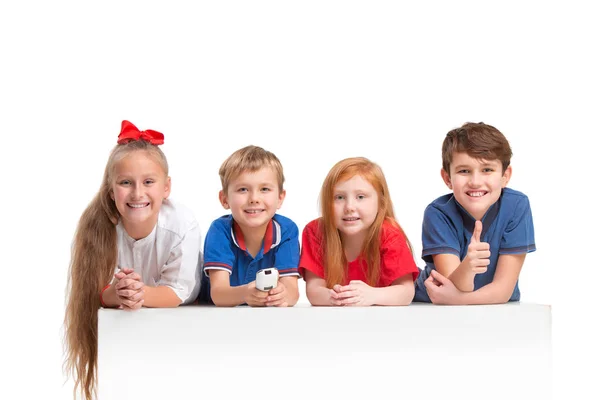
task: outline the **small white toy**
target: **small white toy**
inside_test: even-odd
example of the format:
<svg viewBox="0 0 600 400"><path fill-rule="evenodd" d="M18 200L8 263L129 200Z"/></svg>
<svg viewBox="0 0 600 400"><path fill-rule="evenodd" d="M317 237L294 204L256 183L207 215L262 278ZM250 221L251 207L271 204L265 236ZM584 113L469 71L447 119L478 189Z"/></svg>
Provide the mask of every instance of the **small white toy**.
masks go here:
<svg viewBox="0 0 600 400"><path fill-rule="evenodd" d="M263 291L268 291L276 287L278 282L279 274L277 268L267 268L258 271L256 275L256 289Z"/></svg>

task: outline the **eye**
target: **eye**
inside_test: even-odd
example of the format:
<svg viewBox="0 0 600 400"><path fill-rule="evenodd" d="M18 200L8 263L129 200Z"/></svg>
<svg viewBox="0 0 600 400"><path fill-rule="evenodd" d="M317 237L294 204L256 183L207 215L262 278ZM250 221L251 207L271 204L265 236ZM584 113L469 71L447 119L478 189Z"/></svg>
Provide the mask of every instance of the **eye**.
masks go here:
<svg viewBox="0 0 600 400"><path fill-rule="evenodd" d="M154 183L154 180L152 179L146 179L144 182L145 185L150 185Z"/></svg>
<svg viewBox="0 0 600 400"><path fill-rule="evenodd" d="M121 180L123 181L119 181L118 184L122 186L127 186L131 184L131 181L127 180Z"/></svg>
<svg viewBox="0 0 600 400"><path fill-rule="evenodd" d="M360 200L362 200L366 198L366 195L362 194L358 194L360 195L357 195L357 199Z"/></svg>
<svg viewBox="0 0 600 400"><path fill-rule="evenodd" d="M243 193L247 192L247 188L243 187L239 188L238 187L237 192Z"/></svg>
<svg viewBox="0 0 600 400"><path fill-rule="evenodd" d="M494 169L492 168L487 167L489 168L484 168L483 171L485 173L490 173L494 172Z"/></svg>
<svg viewBox="0 0 600 400"><path fill-rule="evenodd" d="M344 196L342 195L334 195L334 200L343 200L344 198Z"/></svg>
<svg viewBox="0 0 600 400"><path fill-rule="evenodd" d="M470 172L468 169L462 169L456 172L459 174L466 174Z"/></svg>
<svg viewBox="0 0 600 400"><path fill-rule="evenodd" d="M268 187L264 187L262 188L261 189L262 192L268 192L272 190Z"/></svg>

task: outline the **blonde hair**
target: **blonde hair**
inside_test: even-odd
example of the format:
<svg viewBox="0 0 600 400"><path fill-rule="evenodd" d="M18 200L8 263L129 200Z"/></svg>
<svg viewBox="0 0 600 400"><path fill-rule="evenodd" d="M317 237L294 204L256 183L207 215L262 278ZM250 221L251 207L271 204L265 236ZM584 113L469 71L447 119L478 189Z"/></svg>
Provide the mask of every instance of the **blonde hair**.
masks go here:
<svg viewBox="0 0 600 400"><path fill-rule="evenodd" d="M244 172L255 172L264 167L272 167L277 175L278 187L281 193L283 190L284 177L282 164L274 154L260 147L256 146L250 145L236 151L227 158L222 164L219 170L219 174L223 192L227 192L230 182Z"/></svg>
<svg viewBox="0 0 600 400"><path fill-rule="evenodd" d="M119 219L119 213L111 196L116 164L134 151L144 151L162 166L168 176L168 165L165 155L158 147L143 140L138 140L115 146L108 159L100 189L80 218L74 238L68 277L67 292L68 297L64 321L66 352L64 368L75 379L74 398L78 391L88 400L96 393L97 373L97 326L100 301L99 295L103 287L110 283L117 263L117 240L116 225Z"/></svg>
<svg viewBox="0 0 600 400"><path fill-rule="evenodd" d="M376 286L380 276L380 243L381 229L384 221L388 221L402 232L411 251L412 247L403 230L397 222L394 215L393 206L386 180L382 170L378 165L363 157L343 159L335 164L326 177L323 184L320 197L321 211L322 216L320 226L323 239L322 250L326 283L330 289L336 284L341 284L347 279L347 261L344 251L341 237L337 228L334 213L334 192L336 184L350 179L354 176L359 175L372 185L378 195L378 211L375 219L369 229L361 250L361 255L367 263L367 283L372 286Z"/></svg>

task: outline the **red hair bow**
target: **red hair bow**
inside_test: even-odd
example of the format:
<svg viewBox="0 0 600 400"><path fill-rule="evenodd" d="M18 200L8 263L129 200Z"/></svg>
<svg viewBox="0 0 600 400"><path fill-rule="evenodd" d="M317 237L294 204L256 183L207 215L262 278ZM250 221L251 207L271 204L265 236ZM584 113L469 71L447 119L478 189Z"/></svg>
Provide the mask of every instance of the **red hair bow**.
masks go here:
<svg viewBox="0 0 600 400"><path fill-rule="evenodd" d="M144 140L149 142L154 145L160 145L164 143L164 135L157 131L152 130L148 130L140 131L135 125L125 119L122 123L121 133L119 134L117 144L125 144L130 141Z"/></svg>

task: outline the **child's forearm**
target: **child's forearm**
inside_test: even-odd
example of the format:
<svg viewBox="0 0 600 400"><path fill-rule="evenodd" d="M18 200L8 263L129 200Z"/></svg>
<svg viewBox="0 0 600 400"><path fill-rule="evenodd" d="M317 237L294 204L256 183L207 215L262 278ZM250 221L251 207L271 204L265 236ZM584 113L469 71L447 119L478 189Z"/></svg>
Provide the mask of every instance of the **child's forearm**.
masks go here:
<svg viewBox="0 0 600 400"><path fill-rule="evenodd" d="M411 281L409 285L402 284L383 287L375 288L375 301L374 305L389 306L403 306L408 305L412 302L415 292L414 285Z"/></svg>
<svg viewBox="0 0 600 400"><path fill-rule="evenodd" d="M114 308L118 307L122 304L116 294L116 289L114 284L111 284L101 295L102 302L104 305L104 307Z"/></svg>
<svg viewBox="0 0 600 400"><path fill-rule="evenodd" d="M299 293L297 281L297 278L294 277L290 279L281 278L279 283L285 285L285 300L288 306L291 307L295 305L298 301L299 297Z"/></svg>
<svg viewBox="0 0 600 400"><path fill-rule="evenodd" d="M462 293L457 304L466 305L474 305L497 304L502 304L507 303L513 292L507 293L504 287L496 282L492 282L475 291Z"/></svg>
<svg viewBox="0 0 600 400"><path fill-rule="evenodd" d="M332 306L331 300L330 289L324 286L318 286L312 287L307 284L307 288L306 292L309 302L314 306Z"/></svg>
<svg viewBox="0 0 600 400"><path fill-rule="evenodd" d="M465 263L461 263L448 277L454 284L456 288L463 292L472 292L474 289L474 280L475 274L472 270L469 265Z"/></svg>
<svg viewBox="0 0 600 400"><path fill-rule="evenodd" d="M211 288L211 297L213 302L216 306L225 307L232 307L237 306L246 302L245 299L248 284L234 287L228 286L217 287L213 286Z"/></svg>
<svg viewBox="0 0 600 400"><path fill-rule="evenodd" d="M167 286L158 286L156 287L144 286L144 299L143 306L151 308L165 308L176 307L180 305L182 301L175 293L173 289Z"/></svg>

